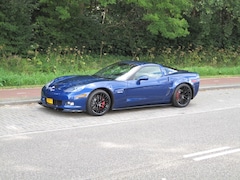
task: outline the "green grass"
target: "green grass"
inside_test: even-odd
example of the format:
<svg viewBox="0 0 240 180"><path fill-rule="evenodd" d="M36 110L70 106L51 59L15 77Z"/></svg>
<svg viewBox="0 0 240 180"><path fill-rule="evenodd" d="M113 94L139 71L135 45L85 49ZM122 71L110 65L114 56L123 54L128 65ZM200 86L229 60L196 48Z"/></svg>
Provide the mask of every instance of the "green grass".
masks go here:
<svg viewBox="0 0 240 180"><path fill-rule="evenodd" d="M28 74L22 72L18 72L20 73L4 70L0 68L0 88L6 87L10 87L15 86L13 87L30 86L43 85L49 81L59 76L77 74L82 75L95 73L98 69L97 67L92 69L86 69L81 71L63 72L62 74L61 70L57 71L57 73L53 72L43 73L45 72L35 72ZM199 73L201 77L218 76L235 76L240 75L240 66L236 67L220 67L216 68L208 66L203 66L205 67L184 67L183 69L191 71L198 72ZM99 68L101 68L100 65Z"/></svg>
<svg viewBox="0 0 240 180"><path fill-rule="evenodd" d="M41 86L53 79L60 76L76 74L81 75L92 74L104 67L120 60L130 60L133 58L128 57L105 55L100 58L95 55L81 54L80 52L70 53L70 50L63 53L56 51L46 53L42 55L37 52L31 54L31 57L23 58L17 56L7 57L0 57L0 88L31 86ZM240 76L240 52L225 51L217 51L198 49L192 51L184 52L181 50L168 49L167 51L162 51L161 55L155 56L151 54L144 57L137 57L137 60L139 60L160 63L180 69L198 72L201 77L224 76Z"/></svg>
<svg viewBox="0 0 240 180"><path fill-rule="evenodd" d="M78 74L81 75L88 74L88 73L92 74L97 70L91 70L80 72L73 71L73 72L66 73L61 73L61 71L60 71L57 73L51 72L53 73L47 72L49 73L40 72L36 72L28 74L21 72L17 73L0 69L0 89L1 87L16 86L14 87L21 86L29 86L42 85L59 76L68 75Z"/></svg>
<svg viewBox="0 0 240 180"><path fill-rule="evenodd" d="M199 76L206 76L204 77L211 76L240 76L240 66L224 67L217 67L207 66L204 66L200 67L188 67L182 68L189 71L197 72L201 75Z"/></svg>

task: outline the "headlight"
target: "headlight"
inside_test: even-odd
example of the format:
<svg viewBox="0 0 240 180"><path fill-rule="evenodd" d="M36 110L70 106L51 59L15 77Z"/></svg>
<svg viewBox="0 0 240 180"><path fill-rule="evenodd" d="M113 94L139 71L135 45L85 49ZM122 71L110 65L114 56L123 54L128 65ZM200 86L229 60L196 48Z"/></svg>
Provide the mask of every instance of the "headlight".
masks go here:
<svg viewBox="0 0 240 180"><path fill-rule="evenodd" d="M79 86L76 86L68 88L65 90L63 91L66 92L73 92L82 91L80 90L84 89L85 86L81 86L83 85Z"/></svg>

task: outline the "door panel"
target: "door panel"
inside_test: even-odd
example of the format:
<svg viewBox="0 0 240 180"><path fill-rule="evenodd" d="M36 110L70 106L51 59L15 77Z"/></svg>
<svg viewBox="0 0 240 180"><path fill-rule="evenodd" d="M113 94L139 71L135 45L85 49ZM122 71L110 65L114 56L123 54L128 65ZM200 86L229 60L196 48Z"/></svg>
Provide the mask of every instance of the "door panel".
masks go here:
<svg viewBox="0 0 240 180"><path fill-rule="evenodd" d="M161 103L164 98L166 95L169 89L169 85L168 78L166 77L159 77L161 78L154 79L151 78L147 80L141 80L139 84L137 81L138 80L132 80L128 81L128 88L124 91L126 91L126 100L129 106L144 105L152 104Z"/></svg>

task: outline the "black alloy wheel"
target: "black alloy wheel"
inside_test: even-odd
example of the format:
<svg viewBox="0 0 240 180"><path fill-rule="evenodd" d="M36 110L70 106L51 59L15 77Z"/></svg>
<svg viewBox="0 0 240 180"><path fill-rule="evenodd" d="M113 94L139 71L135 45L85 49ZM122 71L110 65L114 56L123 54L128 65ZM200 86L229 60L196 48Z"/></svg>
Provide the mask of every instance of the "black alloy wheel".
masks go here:
<svg viewBox="0 0 240 180"><path fill-rule="evenodd" d="M185 107L190 103L192 96L192 91L189 85L185 84L180 84L175 90L172 101L173 105L177 107Z"/></svg>
<svg viewBox="0 0 240 180"><path fill-rule="evenodd" d="M111 106L111 98L107 92L103 90L95 90L95 91L91 93L88 99L87 106L87 110L88 114L95 116L99 116L103 115L110 110Z"/></svg>

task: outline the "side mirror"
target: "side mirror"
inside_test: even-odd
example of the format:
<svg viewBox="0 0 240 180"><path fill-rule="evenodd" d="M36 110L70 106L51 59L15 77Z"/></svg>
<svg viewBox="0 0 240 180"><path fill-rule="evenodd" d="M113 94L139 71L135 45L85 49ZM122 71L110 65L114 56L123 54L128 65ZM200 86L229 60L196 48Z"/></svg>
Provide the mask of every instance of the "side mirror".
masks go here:
<svg viewBox="0 0 240 180"><path fill-rule="evenodd" d="M140 85L140 82L144 80L148 80L150 78L148 76L144 75L142 76L141 76L138 78L136 83L138 84L136 85Z"/></svg>

